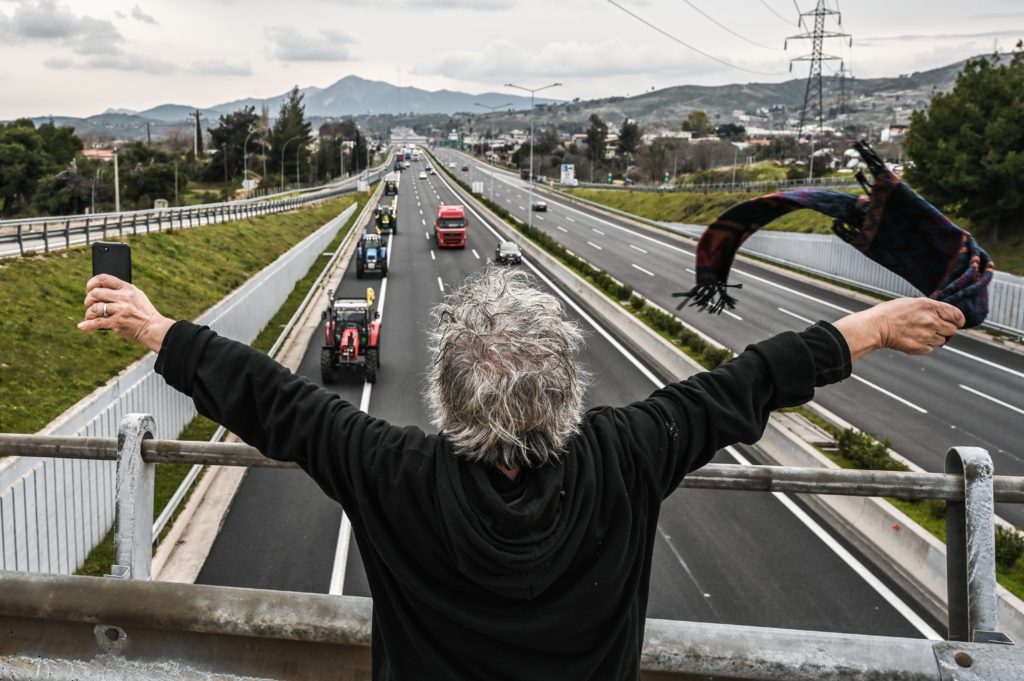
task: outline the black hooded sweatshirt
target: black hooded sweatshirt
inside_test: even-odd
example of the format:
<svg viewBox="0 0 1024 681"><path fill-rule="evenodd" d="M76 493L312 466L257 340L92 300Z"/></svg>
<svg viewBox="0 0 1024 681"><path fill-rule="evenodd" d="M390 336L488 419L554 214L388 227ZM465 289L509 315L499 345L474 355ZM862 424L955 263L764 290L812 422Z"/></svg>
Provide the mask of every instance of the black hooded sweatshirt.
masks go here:
<svg viewBox="0 0 1024 681"><path fill-rule="evenodd" d="M845 378L852 371L849 348L838 330L823 321L800 333L785 332L753 346L720 368L662 388L645 400L622 407L600 407L588 411L560 461L524 471L513 482L492 468L455 456L448 438L413 427L397 427L370 415L253 349L188 322L176 322L167 335L155 366L170 385L192 397L199 412L223 425L270 458L296 462L349 514L374 601L372 646L373 678L380 681L638 680L653 550L660 505L687 473L707 463L723 446L758 441L772 409L802 404L813 397L814 388Z"/></svg>

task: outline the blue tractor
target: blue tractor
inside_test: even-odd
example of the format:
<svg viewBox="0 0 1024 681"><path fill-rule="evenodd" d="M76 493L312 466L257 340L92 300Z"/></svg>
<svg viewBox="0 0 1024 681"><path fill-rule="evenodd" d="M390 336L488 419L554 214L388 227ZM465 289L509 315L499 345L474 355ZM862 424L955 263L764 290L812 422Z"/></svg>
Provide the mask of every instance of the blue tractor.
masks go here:
<svg viewBox="0 0 1024 681"><path fill-rule="evenodd" d="M382 278L388 275L387 241L381 235L365 231L361 238L356 251L356 270L357 278L362 278L369 273L380 273Z"/></svg>

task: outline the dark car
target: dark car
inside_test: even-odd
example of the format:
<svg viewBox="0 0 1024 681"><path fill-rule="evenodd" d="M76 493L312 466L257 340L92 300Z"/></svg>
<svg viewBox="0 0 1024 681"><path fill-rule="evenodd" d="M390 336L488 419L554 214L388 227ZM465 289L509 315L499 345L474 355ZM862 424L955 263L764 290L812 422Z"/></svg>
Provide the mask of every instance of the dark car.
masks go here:
<svg viewBox="0 0 1024 681"><path fill-rule="evenodd" d="M522 253L519 246L515 243L510 241L500 241L495 252L495 262L499 264L510 265L516 265L521 264L522 258Z"/></svg>
<svg viewBox="0 0 1024 681"><path fill-rule="evenodd" d="M461 167L462 172L469 172L469 166L467 165L465 165Z"/></svg>
<svg viewBox="0 0 1024 681"><path fill-rule="evenodd" d="M535 212L547 212L548 208L546 202L539 200L535 200L531 205L531 209Z"/></svg>

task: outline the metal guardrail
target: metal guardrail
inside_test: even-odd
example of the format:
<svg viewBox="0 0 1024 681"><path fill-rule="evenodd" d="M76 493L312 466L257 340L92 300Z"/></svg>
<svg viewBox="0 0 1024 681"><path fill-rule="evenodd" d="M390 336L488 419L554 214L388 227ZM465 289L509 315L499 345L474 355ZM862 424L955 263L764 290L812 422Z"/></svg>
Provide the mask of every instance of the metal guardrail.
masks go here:
<svg viewBox="0 0 1024 681"><path fill-rule="evenodd" d="M367 176L356 176L343 181L310 189L302 189L261 197L195 206L81 215L69 215L0 221L0 257L20 257L40 251L47 253L51 251L110 238L175 229L185 229L197 226L220 223L283 212L356 190L359 184L367 180ZM388 170L390 164L386 163L369 172L369 180L374 181ZM302 196L290 196L299 191ZM283 194L284 198L272 198Z"/></svg>
<svg viewBox="0 0 1024 681"><path fill-rule="evenodd" d="M622 185L582 182L574 187L562 187L566 188L579 188L624 191L630 191L664 193L682 192L693 193L724 192L770 192L798 188L845 188L860 187L854 178L823 177L822 178L774 181L699 183L684 183L668 185L644 185L636 184Z"/></svg>
<svg viewBox="0 0 1024 681"><path fill-rule="evenodd" d="M761 257L773 262L793 267L834 280L891 296L920 296L919 292L905 280L864 256L848 244L830 235L784 232L761 230L746 240L739 251ZM1024 336L1024 277L997 271L989 287L989 314L984 325L1019 336ZM669 223L663 223L676 231L698 239L706 228L700 226Z"/></svg>
<svg viewBox="0 0 1024 681"><path fill-rule="evenodd" d="M364 679L368 671L370 609L367 600L229 588L149 583L154 465L161 462L292 468L296 465L265 458L248 445L153 440L155 425L150 415L132 414L122 420L117 439L0 434L0 455L117 461L117 485L114 562L110 574L128 581L0 573L0 678L7 669L11 678L96 679L131 673L132 665L161 663L167 678L218 678L295 678L295 668L330 670L331 678ZM830 678L927 679L1020 679L1024 653L997 630L993 502L1024 503L1024 477L995 476L990 456L980 448L954 447L946 454L946 474L709 465L684 479L683 487L945 500L947 504L948 642L649 620L643 657L644 678L818 679Z"/></svg>

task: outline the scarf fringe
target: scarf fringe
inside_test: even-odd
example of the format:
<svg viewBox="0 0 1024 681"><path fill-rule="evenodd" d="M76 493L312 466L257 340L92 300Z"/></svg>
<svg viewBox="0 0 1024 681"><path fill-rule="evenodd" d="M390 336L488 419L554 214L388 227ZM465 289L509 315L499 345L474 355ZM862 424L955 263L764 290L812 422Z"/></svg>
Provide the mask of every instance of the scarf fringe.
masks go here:
<svg viewBox="0 0 1024 681"><path fill-rule="evenodd" d="M737 301L727 293L727 288L742 288L742 284L736 284L730 285L723 282L717 282L709 284L701 284L696 286L689 291L673 293L673 297L681 297L685 299L676 307L678 311L688 304L701 310L714 314L720 314L725 308L734 309Z"/></svg>

